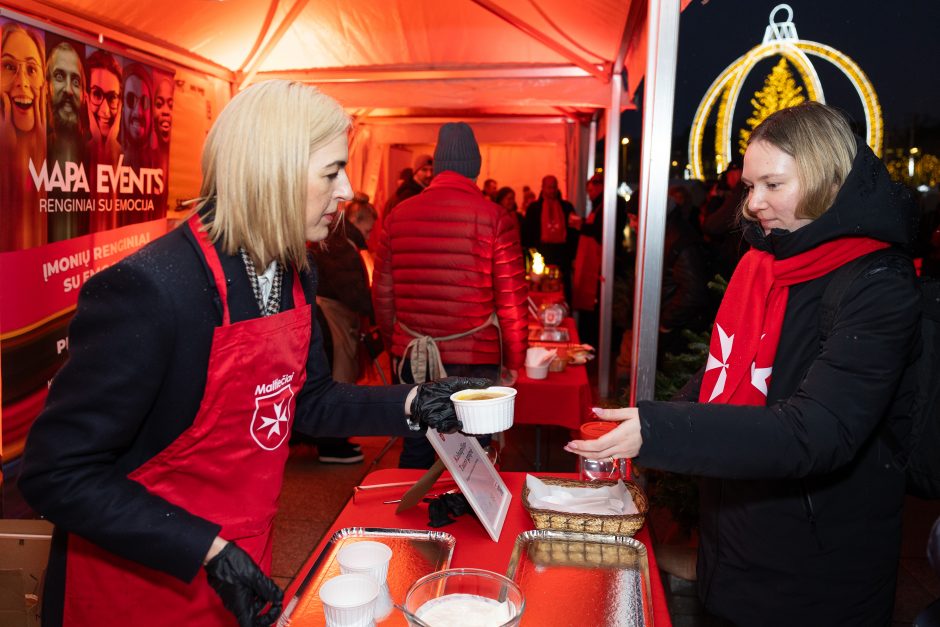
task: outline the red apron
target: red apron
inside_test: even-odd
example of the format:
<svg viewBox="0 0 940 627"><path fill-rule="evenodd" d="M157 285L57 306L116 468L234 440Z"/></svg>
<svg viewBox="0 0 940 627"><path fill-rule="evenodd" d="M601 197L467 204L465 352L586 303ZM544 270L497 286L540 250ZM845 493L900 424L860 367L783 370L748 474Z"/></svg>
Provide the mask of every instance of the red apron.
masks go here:
<svg viewBox="0 0 940 627"><path fill-rule="evenodd" d="M311 308L306 301L296 272L293 283L294 309L270 316L231 324L227 298L227 285L218 256L195 215L189 222L214 277L223 306L223 324L214 331L205 392L193 424L169 446L128 476L154 494L197 515L223 526L219 535L245 549L267 574L271 565L271 532L288 452L288 440L296 406L296 396L305 382L311 327ZM64 625L126 624L137 627L174 625L229 626L238 624L208 584L203 568L189 585L167 574L119 557L71 534L68 541Z"/></svg>

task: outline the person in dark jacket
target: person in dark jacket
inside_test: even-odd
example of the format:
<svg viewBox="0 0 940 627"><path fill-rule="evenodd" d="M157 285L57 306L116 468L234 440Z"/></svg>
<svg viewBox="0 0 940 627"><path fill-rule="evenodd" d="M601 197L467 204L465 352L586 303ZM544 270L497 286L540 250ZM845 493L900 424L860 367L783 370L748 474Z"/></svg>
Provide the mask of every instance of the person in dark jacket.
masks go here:
<svg viewBox="0 0 940 627"><path fill-rule="evenodd" d="M420 386L362 387L334 383L327 368L321 331L310 311L317 289L316 268L309 263L305 242L325 239L339 202L352 196L345 169L349 120L340 105L311 86L289 81L267 81L241 91L218 116L204 147L202 203L186 223L90 279L82 288L70 330L70 357L49 388L47 403L28 434L19 486L29 505L56 525L44 592L43 620L46 624L95 625L118 621L130 625L268 625L280 614L282 593L267 575L271 565L271 532L292 428L311 435L408 434L426 424L448 431L458 427L452 407L444 398L458 388L483 386L486 381L450 379Z"/></svg>
<svg viewBox="0 0 940 627"><path fill-rule="evenodd" d="M702 236L689 220L687 209L690 205L688 193L683 186L674 186L669 189L670 201L666 221L660 315L660 335L658 345L659 354L671 353L678 354L686 351L688 342L682 335L683 330L702 332L708 329L710 318L715 310L709 311L709 301L707 264Z"/></svg>
<svg viewBox="0 0 940 627"><path fill-rule="evenodd" d="M414 158L414 166L412 170L412 175L402 182L389 202L386 207L386 215L401 202L413 196L420 194L429 184L433 175L433 159L431 155L425 154L421 154Z"/></svg>
<svg viewBox="0 0 940 627"><path fill-rule="evenodd" d="M582 222L572 272L573 278L572 309L580 312L578 320L578 334L581 341L594 346L598 345L600 317L599 304L600 297L604 212L604 174L596 173L586 182L586 190L592 209ZM628 255L624 246L625 230L628 220L626 201L618 194L615 201L616 213L614 233L614 283L626 280ZM613 321L610 345L614 350L619 346L625 327L622 321Z"/></svg>
<svg viewBox="0 0 940 627"><path fill-rule="evenodd" d="M919 295L911 262L895 256L879 256L845 293L827 339L819 337L820 300L836 268L880 248L907 246L913 235L913 203L862 139L854 137L844 116L823 104L810 102L774 113L753 131L744 159L747 235L753 248L739 262L716 317L706 368L685 392L698 402L640 402L639 407L596 411L601 417L624 422L596 441L573 441L565 448L589 458L634 457L641 466L702 476L697 574L700 595L708 611L741 626L808 625L883 626L891 623L900 540L904 472L881 429L905 426L887 415L903 371L911 359L919 328Z"/></svg>
<svg viewBox="0 0 940 627"><path fill-rule="evenodd" d="M319 277L317 305L329 331L327 352L330 362L333 380L345 383L357 383L360 371L359 347L363 321L369 322L374 319L371 297L370 276L360 253L367 250L367 241L378 216L367 195L360 192L343 206L342 218L325 241L311 246ZM320 437L309 441L317 447L318 459L322 463L354 464L364 460L361 448L346 438ZM303 437L293 439L302 443Z"/></svg>
<svg viewBox="0 0 940 627"><path fill-rule="evenodd" d="M541 191L537 200L529 205L525 212L520 238L523 249L535 248L543 257L545 264L558 266L561 271L566 300L571 303L571 269L579 238L580 219L573 205L561 197L557 177L550 175L543 177Z"/></svg>

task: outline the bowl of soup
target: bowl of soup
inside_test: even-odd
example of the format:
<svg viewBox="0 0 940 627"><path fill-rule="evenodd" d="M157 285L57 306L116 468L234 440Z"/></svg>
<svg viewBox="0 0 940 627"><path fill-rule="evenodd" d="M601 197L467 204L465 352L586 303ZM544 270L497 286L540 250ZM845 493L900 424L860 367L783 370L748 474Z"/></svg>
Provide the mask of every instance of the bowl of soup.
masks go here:
<svg viewBox="0 0 940 627"><path fill-rule="evenodd" d="M470 434L485 434L501 432L510 428L513 424L515 389L501 386L492 386L484 389L469 389L456 392L450 396L455 408L457 416L463 424L462 432Z"/></svg>

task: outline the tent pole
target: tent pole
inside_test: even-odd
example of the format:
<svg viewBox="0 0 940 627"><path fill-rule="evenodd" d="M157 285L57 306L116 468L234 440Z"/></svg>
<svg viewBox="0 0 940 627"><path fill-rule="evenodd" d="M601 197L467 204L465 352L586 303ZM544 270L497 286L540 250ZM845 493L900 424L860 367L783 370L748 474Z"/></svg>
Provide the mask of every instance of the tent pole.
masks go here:
<svg viewBox="0 0 940 627"><path fill-rule="evenodd" d="M640 165L640 183L639 230L634 297L630 400L631 407L639 400L652 400L654 396L665 230L676 72L680 6L679 0L648 0L648 43L644 93L642 155Z"/></svg>
<svg viewBox="0 0 940 627"><path fill-rule="evenodd" d="M623 92L623 72L615 72L610 80L611 94L610 104L606 112L604 188L603 202L602 245L600 295L600 312L598 345L598 398L603 399L609 395L611 353L612 312L614 264L616 235L617 191L618 182L620 143L619 145L621 101Z"/></svg>
<svg viewBox="0 0 940 627"><path fill-rule="evenodd" d="M594 174L596 167L597 124L599 115L596 111L592 117L589 126L589 132L587 162L587 176L588 180ZM586 201L585 219L593 210L592 201L585 191Z"/></svg>

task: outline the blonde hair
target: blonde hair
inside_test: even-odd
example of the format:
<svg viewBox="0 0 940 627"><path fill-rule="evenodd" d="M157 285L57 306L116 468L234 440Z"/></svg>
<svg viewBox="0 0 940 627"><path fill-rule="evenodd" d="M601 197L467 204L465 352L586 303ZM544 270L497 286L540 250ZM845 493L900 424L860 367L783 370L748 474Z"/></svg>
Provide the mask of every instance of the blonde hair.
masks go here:
<svg viewBox="0 0 940 627"><path fill-rule="evenodd" d="M312 86L285 80L271 80L252 85L235 96L222 111L209 132L202 155L203 178L200 208L214 202L214 212L206 229L213 243L221 239L223 250L228 254L236 254L240 246L244 248L257 267L262 268L274 260L304 270L308 265L304 231L310 156L315 150L349 130L350 118L336 101Z"/></svg>
<svg viewBox="0 0 940 627"><path fill-rule="evenodd" d="M856 139L844 115L835 109L815 101L807 101L799 105L778 111L766 118L753 132L749 139L749 145L759 141L765 141L794 158L802 195L796 214L797 218L816 220L831 207L839 190L850 172L857 150ZM747 210L747 196L742 200L742 213L745 218L753 220L754 216Z"/></svg>

